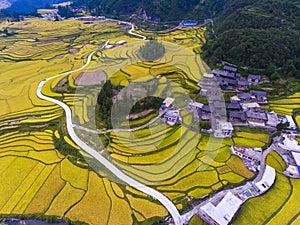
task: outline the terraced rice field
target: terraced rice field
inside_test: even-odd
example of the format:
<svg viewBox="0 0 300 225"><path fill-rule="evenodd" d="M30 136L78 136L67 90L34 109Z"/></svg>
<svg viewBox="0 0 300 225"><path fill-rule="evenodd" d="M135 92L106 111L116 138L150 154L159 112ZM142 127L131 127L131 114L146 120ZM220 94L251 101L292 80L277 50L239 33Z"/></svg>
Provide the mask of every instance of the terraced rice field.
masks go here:
<svg viewBox="0 0 300 225"><path fill-rule="evenodd" d="M62 216L92 224L130 224L153 223L163 220L168 214L165 208L156 200L110 177L105 169L99 166L91 167L72 155L63 155L61 149L57 149L55 141L59 139L62 143L75 151L81 151L65 132L63 110L51 103L37 99L35 92L38 84L41 80L59 73L80 68L85 62L88 54L96 49L109 38L112 43L121 39L127 41L128 45L97 53L89 67L83 71L76 72L68 76L62 76L47 83L42 90L43 94L59 99L69 105L73 113L73 123L95 129L94 119L95 107L100 87L95 85L81 86L75 81L82 75L101 70L114 85L121 85L125 87L130 83L134 83L138 86L149 84L151 95L162 97L170 95L176 98L176 104L180 107L185 105L184 101L190 94L200 91L196 84L206 70L206 66L194 52L199 53L201 44L205 43L203 28L183 29L167 34L160 34L157 38L163 41L168 53L157 63L140 62L137 53L138 48L146 42L129 37L114 23L103 22L98 24L86 25L77 21L49 22L33 19L18 23L1 23L0 29L7 27L11 35L4 40L0 38L0 65L1 69L0 96L0 165L0 214L40 214ZM133 132L113 132L109 134L110 141L104 154L128 175L160 191L173 201L179 210L184 211L188 203L187 196L198 199L230 185L238 185L242 182L252 178L254 174L247 170L242 161L230 153L231 144L264 146L269 142L269 136L264 133L253 135L252 131L242 130L234 138L223 140L213 138L206 134L200 134L194 127L191 113L182 113L183 124L170 127L159 121L144 129ZM300 201L295 193L300 190L299 184L279 174L279 178L268 196L251 200L243 208L237 219L237 224L246 224L246 218L253 217L255 221L267 221L271 224L280 224L290 221L297 221L297 211L292 207ZM281 112L291 112L295 108L292 103L286 104L282 101L273 101L270 107ZM279 157L273 154L269 161L280 172L283 166ZM94 136L82 131L81 135L89 139L90 143L102 150ZM135 125L143 124L157 114L153 113L149 117L134 120ZM269 202L274 202L273 207L267 208ZM193 223L203 224L196 218ZM260 203L259 209L253 207ZM263 215L262 208L268 212ZM157 82L155 86L150 82Z"/></svg>
<svg viewBox="0 0 300 225"><path fill-rule="evenodd" d="M298 109L300 108L300 96L299 98L300 93L296 93L294 94L286 97L286 98L270 101L270 109L275 111L276 112L281 115L292 115L293 111L293 110Z"/></svg>

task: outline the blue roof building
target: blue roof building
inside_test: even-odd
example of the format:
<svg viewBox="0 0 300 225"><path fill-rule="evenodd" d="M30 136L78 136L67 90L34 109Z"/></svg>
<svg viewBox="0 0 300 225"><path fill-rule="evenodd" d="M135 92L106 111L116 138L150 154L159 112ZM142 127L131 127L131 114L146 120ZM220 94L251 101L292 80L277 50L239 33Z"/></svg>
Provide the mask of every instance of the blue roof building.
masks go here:
<svg viewBox="0 0 300 225"><path fill-rule="evenodd" d="M194 21L185 21L181 24L183 24L183 26L197 26L198 24L198 22Z"/></svg>

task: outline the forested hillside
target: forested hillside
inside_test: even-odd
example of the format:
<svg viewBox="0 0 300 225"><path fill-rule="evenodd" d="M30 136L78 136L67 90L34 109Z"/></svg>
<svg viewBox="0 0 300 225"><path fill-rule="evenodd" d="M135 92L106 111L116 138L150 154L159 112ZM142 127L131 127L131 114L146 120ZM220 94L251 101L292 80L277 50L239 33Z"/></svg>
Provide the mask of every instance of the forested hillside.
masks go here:
<svg viewBox="0 0 300 225"><path fill-rule="evenodd" d="M160 21L168 21L188 19L192 19L197 20L215 16L222 11L224 5L223 0L201 0L203 1L195 0L129 0L87 0L87 4L90 9L94 9L96 14L117 16L124 15L130 15L134 13L142 14L140 12L144 9L147 15L153 18L159 18ZM76 1L83 4L84 0Z"/></svg>
<svg viewBox="0 0 300 225"><path fill-rule="evenodd" d="M227 0L225 9L220 16L216 18L215 22L214 33L210 33L207 43L203 48L205 58L213 64L222 60L238 65L258 69L271 74L276 68L284 74L300 77L300 0L245 0L241 1Z"/></svg>

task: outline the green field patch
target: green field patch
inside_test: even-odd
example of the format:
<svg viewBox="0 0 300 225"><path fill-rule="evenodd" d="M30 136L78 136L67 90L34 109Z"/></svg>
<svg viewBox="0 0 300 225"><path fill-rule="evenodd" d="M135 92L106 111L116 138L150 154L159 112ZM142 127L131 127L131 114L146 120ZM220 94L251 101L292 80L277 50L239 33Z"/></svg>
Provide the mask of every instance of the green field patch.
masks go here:
<svg viewBox="0 0 300 225"><path fill-rule="evenodd" d="M215 156L214 161L219 162L226 162L231 156L231 152L229 146L225 146L227 147L220 148L217 152L217 155Z"/></svg>

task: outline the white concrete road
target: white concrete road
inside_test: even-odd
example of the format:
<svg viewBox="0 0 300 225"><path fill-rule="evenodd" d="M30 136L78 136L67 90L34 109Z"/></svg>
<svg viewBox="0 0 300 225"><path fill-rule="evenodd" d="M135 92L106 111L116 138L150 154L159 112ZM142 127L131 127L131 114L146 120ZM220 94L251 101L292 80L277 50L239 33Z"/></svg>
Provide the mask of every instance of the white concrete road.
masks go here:
<svg viewBox="0 0 300 225"><path fill-rule="evenodd" d="M107 21L116 22L126 24L131 26L131 29L127 32L132 35L143 39L144 40L148 39L146 37L146 36L141 35L139 34L133 33L134 28L134 24L133 24L129 22L117 20L109 18L106 18Z"/></svg>
<svg viewBox="0 0 300 225"><path fill-rule="evenodd" d="M77 136L74 130L74 125L72 121L72 113L69 107L64 103L60 101L53 98L48 97L42 94L42 89L46 82L50 80L59 76L65 75L81 70L87 66L88 66L90 62L92 57L96 51L93 51L89 56L85 65L78 69L67 72L60 74L54 76L46 79L40 82L36 91L36 95L40 98L44 100L52 102L58 105L63 108L66 114L66 119L67 129L70 136L75 143L84 151L94 158L120 179L126 183L130 186L158 200L168 211L172 217L176 225L180 225L183 224L182 218L173 202L161 193L156 190L145 185L135 180L124 173L112 163L105 158L96 150L90 147Z"/></svg>

